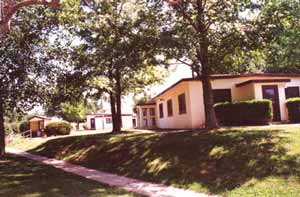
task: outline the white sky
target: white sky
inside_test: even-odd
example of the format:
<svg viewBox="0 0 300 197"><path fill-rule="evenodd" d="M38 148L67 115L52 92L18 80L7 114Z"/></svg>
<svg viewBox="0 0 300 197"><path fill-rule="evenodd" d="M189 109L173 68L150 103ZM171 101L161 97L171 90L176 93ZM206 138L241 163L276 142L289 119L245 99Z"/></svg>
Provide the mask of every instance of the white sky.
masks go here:
<svg viewBox="0 0 300 197"><path fill-rule="evenodd" d="M163 83L159 85L156 85L150 88L151 97L152 96L154 96L158 94L175 83L183 78L190 78L192 77L192 73L190 67L186 65L182 64L178 64L175 66L176 65L172 65L170 68L170 70L174 70L173 72L171 71L169 76L165 79Z"/></svg>

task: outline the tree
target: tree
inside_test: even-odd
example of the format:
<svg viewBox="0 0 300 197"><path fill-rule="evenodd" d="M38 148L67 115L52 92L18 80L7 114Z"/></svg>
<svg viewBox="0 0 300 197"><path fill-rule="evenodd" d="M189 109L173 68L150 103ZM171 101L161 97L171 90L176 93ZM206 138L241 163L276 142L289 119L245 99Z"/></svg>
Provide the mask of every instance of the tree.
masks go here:
<svg viewBox="0 0 300 197"><path fill-rule="evenodd" d="M274 0L273 3L265 7L261 15L260 21L260 31L267 35L268 41L262 49L265 59L266 65L264 69L266 72L289 73L300 73L300 30L300 9L299 2L292 0L282 1ZM267 24L273 24L271 25L265 25Z"/></svg>
<svg viewBox="0 0 300 197"><path fill-rule="evenodd" d="M54 8L58 7L59 3L59 0L53 0L49 1L45 0L25 0L21 1L11 0L4 0L0 1L0 40L4 38L10 32L11 26L11 21L16 13L23 8L40 5L48 6L49 7Z"/></svg>
<svg viewBox="0 0 300 197"><path fill-rule="evenodd" d="M111 109L113 120L113 132L120 132L122 123L121 116L121 97L131 92L142 90L147 85L158 81L163 77L163 73L157 73L157 66L163 62L156 56L160 54L159 41L159 30L157 27L160 20L155 17L154 13L147 9L145 2L139 1L109 1L98 1L98 3L93 4L88 12L82 11L81 16L82 24L72 28L74 36L80 38L81 42L70 50L68 49L70 55L68 60L72 63L74 73L80 73L87 78L83 86L88 86L89 88L85 94L95 94L99 96L104 92L108 93L110 97Z"/></svg>
<svg viewBox="0 0 300 197"><path fill-rule="evenodd" d="M171 37L173 42L166 43L167 49L167 55L172 57L178 61L190 66L198 79L202 80L206 122L206 128L209 129L217 128L218 126L213 106L213 97L211 81L211 74L227 71L231 71L232 67L233 55L241 51L254 47L252 44L258 41L253 42L251 35L251 28L254 17L243 17L242 14L246 12L253 13L260 6L253 1L241 0L226 1L228 0L166 0L164 1L153 1L155 9L161 9L161 15L167 15L168 22L165 26L165 37ZM240 70L239 66L235 69Z"/></svg>
<svg viewBox="0 0 300 197"><path fill-rule="evenodd" d="M11 111L17 109L22 111L31 109L33 105L41 101L46 88L44 87L51 82L52 72L56 67L48 62L48 58L44 56L43 45L39 44L43 39L41 32L45 28L41 28L41 24L47 23L44 17L37 17L37 13L41 13L40 10L21 11L15 19L18 24L13 32L3 40L0 49L1 56L0 61L1 66L0 69L0 157L3 157L5 153L5 147L4 116L7 111Z"/></svg>
<svg viewBox="0 0 300 197"><path fill-rule="evenodd" d="M79 130L79 124L80 122L84 122L86 115L86 106L82 103L70 104L72 103L63 103L61 106L62 110L62 114L61 114L63 119L68 121L71 122L76 122L77 124L76 129Z"/></svg>

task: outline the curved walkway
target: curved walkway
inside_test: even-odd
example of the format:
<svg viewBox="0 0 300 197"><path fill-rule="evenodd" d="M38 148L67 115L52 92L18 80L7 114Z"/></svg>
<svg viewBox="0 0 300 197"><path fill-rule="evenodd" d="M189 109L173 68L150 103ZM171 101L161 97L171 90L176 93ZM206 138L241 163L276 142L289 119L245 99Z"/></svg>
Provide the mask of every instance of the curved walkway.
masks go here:
<svg viewBox="0 0 300 197"><path fill-rule="evenodd" d="M115 187L139 194L154 197L214 197L209 195L195 192L187 190L177 188L170 186L168 186L146 182L135 179L125 177L103 172L96 170L91 169L77 165L71 164L67 162L36 155L26 152L11 148L6 148L7 152L13 154L31 159L56 168L84 177L88 179L94 180L100 183L109 185L110 186Z"/></svg>

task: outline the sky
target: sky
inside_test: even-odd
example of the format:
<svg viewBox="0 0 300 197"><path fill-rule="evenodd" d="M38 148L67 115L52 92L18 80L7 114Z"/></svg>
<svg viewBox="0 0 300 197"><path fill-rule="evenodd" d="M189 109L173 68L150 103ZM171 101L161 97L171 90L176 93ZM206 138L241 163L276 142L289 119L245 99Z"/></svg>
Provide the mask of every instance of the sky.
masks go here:
<svg viewBox="0 0 300 197"><path fill-rule="evenodd" d="M186 65L182 64L175 64L177 65L172 65L170 68L170 70L174 70L175 71L171 72L167 78L165 78L164 82L161 84L153 86L150 90L151 95L154 96L165 90L167 88L174 84L183 78L188 78L192 77L192 73L190 67Z"/></svg>

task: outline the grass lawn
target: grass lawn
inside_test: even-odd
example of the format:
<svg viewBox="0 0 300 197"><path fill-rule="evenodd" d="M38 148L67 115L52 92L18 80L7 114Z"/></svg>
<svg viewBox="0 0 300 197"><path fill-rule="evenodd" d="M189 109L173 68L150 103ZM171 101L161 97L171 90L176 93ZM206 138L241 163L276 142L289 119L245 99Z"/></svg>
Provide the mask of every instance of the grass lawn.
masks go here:
<svg viewBox="0 0 300 197"><path fill-rule="evenodd" d="M79 136L47 140L26 140L21 142L16 140L12 146L37 154L67 161L100 170L154 182L168 184L201 192L231 196L300 196L300 125L287 126L261 127L251 127L223 129L208 133L202 132L192 132L164 134L160 133L152 134L122 133L117 135L101 134L90 136Z"/></svg>
<svg viewBox="0 0 300 197"><path fill-rule="evenodd" d="M81 196L117 196L127 197L135 195L113 188L107 187L96 182L87 180L78 176L73 175L52 167L40 164L34 161L12 155L8 155L7 159L0 161L0 196L10 197L23 196L29 197L50 196L56 197L61 196L69 196L74 197Z"/></svg>

